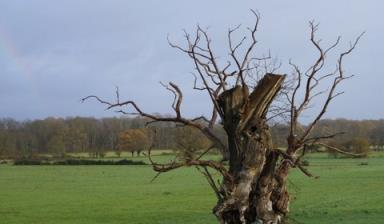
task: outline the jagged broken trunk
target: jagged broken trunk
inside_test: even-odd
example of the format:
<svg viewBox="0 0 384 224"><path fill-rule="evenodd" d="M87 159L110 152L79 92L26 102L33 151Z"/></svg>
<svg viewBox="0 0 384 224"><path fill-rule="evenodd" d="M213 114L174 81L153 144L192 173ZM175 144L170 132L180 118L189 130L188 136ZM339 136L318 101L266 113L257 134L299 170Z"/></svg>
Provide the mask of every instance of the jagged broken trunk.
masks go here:
<svg viewBox="0 0 384 224"><path fill-rule="evenodd" d="M230 177L225 177L220 190L221 196L213 211L221 223L230 224L246 224L253 223L274 224L283 223L288 209L289 196L286 189L285 183L288 170L287 166L283 164L277 164L279 155L273 148L270 131L266 121L266 114L271 103L281 88L284 79L284 75L266 74L259 82L255 89L250 93L247 86L237 86L229 90L224 91L219 97L218 103L224 115L223 125L228 137L229 159L229 169Z"/></svg>

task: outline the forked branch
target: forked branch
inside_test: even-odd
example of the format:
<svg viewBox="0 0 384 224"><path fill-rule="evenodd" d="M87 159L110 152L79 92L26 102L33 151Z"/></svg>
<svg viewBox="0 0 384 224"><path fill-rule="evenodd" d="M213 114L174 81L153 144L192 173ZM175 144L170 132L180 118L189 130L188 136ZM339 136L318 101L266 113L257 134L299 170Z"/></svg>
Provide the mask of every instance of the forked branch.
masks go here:
<svg viewBox="0 0 384 224"><path fill-rule="evenodd" d="M337 88L342 81L343 81L353 76L345 76L343 69L343 59L353 51L364 33L360 34L350 46L348 49L340 54L337 61L337 68L334 72L330 73L321 74L328 55L340 42L341 38L340 35L335 42L325 49L320 45L320 41L316 37L316 32L318 28L318 24L310 21L310 39L311 43L319 53L319 56L313 64L303 73L299 67L291 61L290 62L297 80L292 92L291 97L288 99L291 105L290 114L290 132L289 136L290 140L289 142L290 154L294 154L308 142L314 140L309 137L312 131L317 124L326 112L330 104L335 98L344 92L336 92ZM324 94L326 95L325 101L320 108L319 112L315 115L313 120L306 126L299 136L298 125L300 116L302 113L314 99L316 97ZM333 78L333 80L328 90L316 90L319 86L320 82L328 78ZM300 89L303 89L304 93L303 99L299 102L297 102L297 96ZM324 137L316 138L317 141ZM328 138L325 135L324 138Z"/></svg>
<svg viewBox="0 0 384 224"><path fill-rule="evenodd" d="M94 99L103 104L107 106L106 110L118 108L117 112L128 115L138 115L152 120L148 122L172 122L195 128L199 130L209 139L214 143L216 147L224 152L228 151L227 150L225 144L215 135L212 129L202 124L196 120L184 118L181 114L180 108L182 101L182 93L180 89L176 84L170 83L170 87L167 86L168 90L169 90L173 93L175 97L172 106L174 110L176 115L173 117L163 117L147 113L142 110L135 102L130 100L122 102L118 99L114 103L104 100L97 96L93 95L88 96L82 99L83 102L90 99ZM123 109L123 107L131 107L134 111L128 111Z"/></svg>

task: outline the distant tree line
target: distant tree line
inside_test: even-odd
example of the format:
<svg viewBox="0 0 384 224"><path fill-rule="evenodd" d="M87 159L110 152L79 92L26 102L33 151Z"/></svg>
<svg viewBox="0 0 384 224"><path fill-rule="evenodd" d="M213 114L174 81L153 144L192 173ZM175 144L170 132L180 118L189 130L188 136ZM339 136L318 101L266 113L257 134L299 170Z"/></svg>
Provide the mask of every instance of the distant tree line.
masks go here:
<svg viewBox="0 0 384 224"><path fill-rule="evenodd" d="M139 153L146 150L151 146L155 149L170 149L179 150L185 147L195 151L200 147L209 147L209 142L189 129L179 127L173 124L158 122L145 126L147 120L142 118L120 117L98 119L94 118L75 117L73 118L47 118L42 120L22 121L17 121L13 119L0 119L0 158L25 158L40 154L47 154L62 157L69 153L87 153L94 157L103 157L107 151L114 151L118 156L124 151ZM384 149L384 120L368 120L358 121L342 119L322 120L314 132L314 136L321 136L337 134L330 143L343 147L348 150L355 150L357 144L377 150ZM277 147L286 147L285 137L289 126L282 124L277 124L272 127L272 134ZM217 126L216 131L218 136L224 137L223 131Z"/></svg>
<svg viewBox="0 0 384 224"><path fill-rule="evenodd" d="M364 120L358 121L359 120L336 119L325 119L320 121L318 125L313 132L312 137L325 136L329 136L329 139L325 139L328 144L335 146L346 151L361 154L366 154L372 150L384 150L384 119L376 120ZM286 139L283 138L284 134L288 132L288 126L283 124L276 124L272 129L272 133L274 140L277 144L278 147L286 147ZM319 148L311 145L310 149L316 150ZM333 152L332 155L336 157L340 154Z"/></svg>
<svg viewBox="0 0 384 224"><path fill-rule="evenodd" d="M43 120L24 121L20 122L13 119L0 119L0 157L25 158L40 154L48 154L63 158L67 153L87 153L93 157L103 157L107 151L115 151L118 155L122 151L141 151L142 149L129 147L134 143L127 141L127 130L141 129L145 127L146 120L135 118L106 118L100 119L80 117L73 118L47 118ZM151 129L156 130L157 135L150 139L153 144L154 148L172 148L174 140L173 129L172 125L166 124L159 123L151 125ZM138 136L133 136L134 141L143 141ZM149 138L144 144L148 145Z"/></svg>

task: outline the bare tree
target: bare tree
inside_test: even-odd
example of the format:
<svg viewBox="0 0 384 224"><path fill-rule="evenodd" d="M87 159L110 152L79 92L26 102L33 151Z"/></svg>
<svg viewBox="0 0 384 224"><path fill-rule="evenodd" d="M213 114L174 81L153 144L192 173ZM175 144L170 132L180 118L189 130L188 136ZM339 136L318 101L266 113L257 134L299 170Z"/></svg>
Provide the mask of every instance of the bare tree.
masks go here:
<svg viewBox="0 0 384 224"><path fill-rule="evenodd" d="M331 138L333 135L313 137L311 132L325 113L333 99L343 93L336 90L339 84L350 76L345 75L342 67L344 58L354 50L361 36L356 39L347 50L339 55L335 72L324 75L322 70L328 54L332 50L340 43L340 37L329 48L323 48L315 36L318 26L310 21L310 40L319 54L317 60L304 73L295 63L289 62L294 71L294 82L290 84L292 91L285 91L283 85L286 75L274 74L279 65L269 56L256 57L254 53L257 43L256 34L260 18L258 12L252 11L256 21L253 26L246 28L250 33L238 41L234 41L234 34L241 26L228 30L229 57L225 63L216 56L207 30L198 26L193 36L185 31L186 47L169 42L170 46L183 52L192 60L195 70L194 90L206 92L212 104L212 113L209 118L203 117L192 119L185 118L181 113L183 94L179 86L171 82L165 86L174 96L173 107L174 117L162 117L144 112L134 101L120 101L118 92L116 102L107 102L94 95L88 96L84 100L92 98L107 105L107 109L117 108L122 114L137 114L150 119L154 122L171 122L195 128L200 131L211 140L212 145L198 155L185 160L176 160L168 164L159 164L151 160L154 170L160 173L186 166L195 166L204 174L216 195L218 200L213 212L221 223L229 224L268 223L284 223L287 216L290 199L286 186L288 173L291 168L299 168L306 176L312 176L300 163L308 145L320 144L323 139ZM290 130L287 138L288 148L284 150L273 148L268 119L285 113L289 118ZM324 96L324 104L308 126L300 126L298 119L314 98L319 96ZM204 155L213 148L220 149L224 159L217 161L204 159ZM226 143L216 136L213 129L219 118L227 136ZM328 91L318 91L319 83L327 79L333 79ZM285 97L288 104L275 103L278 95ZM216 172L223 176L218 184L211 172ZM301 98L298 93L301 89L305 93ZM333 147L328 148L332 150L342 151ZM261 72L265 72L262 77Z"/></svg>

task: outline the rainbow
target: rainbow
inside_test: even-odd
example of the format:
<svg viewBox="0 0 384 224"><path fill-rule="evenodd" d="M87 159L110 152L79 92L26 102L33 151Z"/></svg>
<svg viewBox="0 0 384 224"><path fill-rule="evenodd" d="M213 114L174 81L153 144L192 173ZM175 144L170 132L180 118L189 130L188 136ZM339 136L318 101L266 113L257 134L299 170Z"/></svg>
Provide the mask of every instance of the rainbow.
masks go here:
<svg viewBox="0 0 384 224"><path fill-rule="evenodd" d="M20 72L28 77L31 77L31 70L30 66L25 60L20 53L14 42L0 21L0 56L4 57L7 61L7 62L16 67L17 71Z"/></svg>

